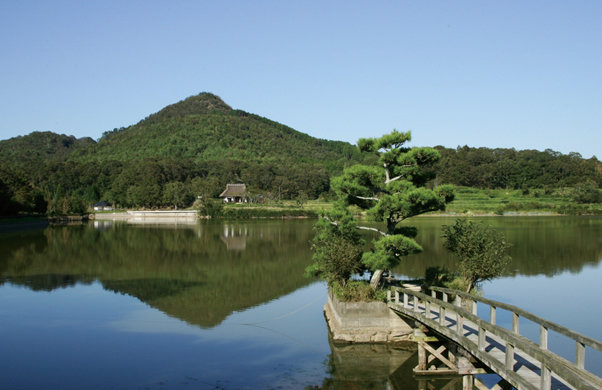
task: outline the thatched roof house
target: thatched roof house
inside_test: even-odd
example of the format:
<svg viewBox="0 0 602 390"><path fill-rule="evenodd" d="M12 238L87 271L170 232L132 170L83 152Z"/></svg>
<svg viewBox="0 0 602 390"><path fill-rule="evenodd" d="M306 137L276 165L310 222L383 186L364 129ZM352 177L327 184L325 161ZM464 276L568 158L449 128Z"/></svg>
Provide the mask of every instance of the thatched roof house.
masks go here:
<svg viewBox="0 0 602 390"><path fill-rule="evenodd" d="M106 201L101 201L93 206L94 210L98 211L101 210L112 210L112 206Z"/></svg>
<svg viewBox="0 0 602 390"><path fill-rule="evenodd" d="M226 190L221 193L220 196L224 202L239 202L239 203L247 201L246 188L245 184L227 184Z"/></svg>

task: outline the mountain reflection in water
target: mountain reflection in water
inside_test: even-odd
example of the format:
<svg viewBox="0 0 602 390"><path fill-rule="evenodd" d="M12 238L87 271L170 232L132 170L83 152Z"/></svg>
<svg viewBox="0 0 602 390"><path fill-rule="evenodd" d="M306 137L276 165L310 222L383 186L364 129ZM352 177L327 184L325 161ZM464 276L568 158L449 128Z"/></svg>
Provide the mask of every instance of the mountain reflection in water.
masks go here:
<svg viewBox="0 0 602 390"><path fill-rule="evenodd" d="M76 283L90 283L94 280L100 281L105 289L135 297L167 314L205 328L219 325L230 313L258 305L292 292L312 282L303 276L305 267L311 262L310 243L313 234L310 223L271 221L225 224L208 221L193 224L165 225L129 225L108 221L94 221L91 226L51 226L45 230L18 235L14 240L2 240L2 253L6 254L0 262L0 270L3 280L39 291L45 291L72 286Z"/></svg>

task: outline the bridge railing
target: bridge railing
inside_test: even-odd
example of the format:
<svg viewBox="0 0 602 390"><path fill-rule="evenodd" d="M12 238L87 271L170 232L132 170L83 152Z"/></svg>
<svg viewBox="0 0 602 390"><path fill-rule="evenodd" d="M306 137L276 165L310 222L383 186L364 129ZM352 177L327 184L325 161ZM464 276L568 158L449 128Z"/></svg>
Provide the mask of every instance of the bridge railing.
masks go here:
<svg viewBox="0 0 602 390"><path fill-rule="evenodd" d="M541 318L515 306L464 293L460 291L430 286L431 295L399 287L391 287L395 295L394 302L407 316L421 317L423 322L445 336L457 342L516 387L528 389L534 387L513 371L515 355L515 349L522 351L541 364L541 378L540 389L550 389L552 372L577 389L602 389L602 379L584 369L585 354L577 347L577 363L570 362L547 349L547 331L551 329L572 338L579 344L602 350L602 343L596 340ZM505 341L505 362L499 362L489 356L485 350L487 332ZM539 324L545 330L541 330L539 345L521 335L519 331L519 320L521 316ZM511 331L496 325L496 312L498 308L513 312L513 327ZM478 340L476 344L464 335L464 319L472 322L478 329ZM490 320L486 321L477 316L477 301L490 306ZM452 317L455 313L456 325L451 327L446 326L446 317ZM437 307L439 311L438 320L433 320L431 313ZM448 302L451 296L455 296L455 303ZM443 299L436 297L438 291ZM463 305L462 300L470 304ZM423 308L419 307L422 300ZM464 309L467 305L470 311Z"/></svg>
<svg viewBox="0 0 602 390"><path fill-rule="evenodd" d="M518 307L504 303L465 293L461 291L432 286L428 287L434 297L436 292L440 292L443 300L447 301L450 295L456 295L456 305L460 306L463 300L471 302L473 314L477 315L477 301L489 306L490 312L490 323L496 326L497 309L501 309L506 310L512 313L512 331L517 334L520 334L520 317L525 318L540 326L539 339L539 347L546 350L548 349L548 333L550 329L574 341L576 346L575 363L576 368L581 369L585 369L585 356L586 346L602 352L602 342L599 341L542 318Z"/></svg>

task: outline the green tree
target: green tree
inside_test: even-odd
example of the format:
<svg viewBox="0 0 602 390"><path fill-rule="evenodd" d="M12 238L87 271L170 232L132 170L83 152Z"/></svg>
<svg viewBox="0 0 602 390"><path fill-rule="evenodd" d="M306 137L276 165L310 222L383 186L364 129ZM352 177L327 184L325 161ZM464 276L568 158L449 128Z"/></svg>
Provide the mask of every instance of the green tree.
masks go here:
<svg viewBox="0 0 602 390"><path fill-rule="evenodd" d="M173 204L176 210L178 209L178 206L183 206L188 194L188 188L184 183L176 181L168 183L164 186L163 193L163 198L164 202L169 204Z"/></svg>
<svg viewBox="0 0 602 390"><path fill-rule="evenodd" d="M402 257L421 252L422 248L406 232L407 228L398 225L406 219L432 211L444 210L447 203L453 200L453 186L442 186L432 189L425 188L425 178L420 174L419 167L436 162L440 156L438 152L431 148L412 148L404 147L405 143L411 140L411 132L393 132L378 138L367 138L358 140L358 147L361 151L375 156L375 165L356 165L346 169L342 176L331 179L331 186L337 194L339 206L332 212L324 214L325 219L335 226L341 225L340 216L346 216L339 211L355 204L366 212L367 220L377 222L384 222L387 227L383 230L375 227L357 226L357 229L379 232L381 238L373 240L374 250L363 253L362 260L363 267L372 272L371 287L377 288L384 270L389 270L398 265Z"/></svg>
<svg viewBox="0 0 602 390"><path fill-rule="evenodd" d="M196 207L198 210L199 216L204 217L216 217L221 215L223 211L224 205L221 200L215 200L208 197L201 197L198 203L196 203Z"/></svg>
<svg viewBox="0 0 602 390"><path fill-rule="evenodd" d="M602 201L602 195L598 187L597 183L591 180L588 180L584 183L580 184L575 187L574 196L574 200L578 203L585 204L598 203Z"/></svg>
<svg viewBox="0 0 602 390"><path fill-rule="evenodd" d="M359 233L355 219L348 209L338 204L330 213L330 217L338 221L335 225L325 218L321 218L314 227L316 234L313 240L314 253L313 257L314 263L306 268L306 276L318 276L327 281L330 286L336 283L344 288L352 275L365 270L362 260L364 241Z"/></svg>
<svg viewBox="0 0 602 390"><path fill-rule="evenodd" d="M511 244L507 242L504 236L496 231L491 225L486 225L482 222L474 222L458 219L453 226L446 225L442 226L443 238L445 239L444 246L460 263L459 268L466 284L466 292L470 292L475 286L484 281L491 280L502 275L506 265L512 258L506 253Z"/></svg>
<svg viewBox="0 0 602 390"><path fill-rule="evenodd" d="M191 182L191 192L194 197L197 198L200 196L203 198L214 198L219 196L219 195L224 189L220 184L216 177L206 177L208 178L194 177Z"/></svg>
<svg viewBox="0 0 602 390"><path fill-rule="evenodd" d="M307 193L304 191L299 191L297 196L295 200L298 207L303 208L303 206L306 202L307 204L308 198Z"/></svg>

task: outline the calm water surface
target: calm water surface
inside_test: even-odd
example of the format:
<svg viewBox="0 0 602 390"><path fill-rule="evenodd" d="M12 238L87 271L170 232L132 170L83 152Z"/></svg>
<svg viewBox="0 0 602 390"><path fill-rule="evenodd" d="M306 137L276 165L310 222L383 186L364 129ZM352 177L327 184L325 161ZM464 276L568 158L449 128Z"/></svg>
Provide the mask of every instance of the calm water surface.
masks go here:
<svg viewBox="0 0 602 390"><path fill-rule="evenodd" d="M204 221L192 224L142 225L97 221L84 226L51 226L44 230L0 235L0 384L5 389L79 389L83 388L172 389L316 388L418 389L419 384L411 374L417 358L412 352L380 346L339 347L331 344L322 311L326 300L324 283L303 278L303 270L311 261L312 221L267 221ZM504 217L487 219L513 243L509 276L484 285L484 297L507 302L602 341L602 312L595 307L602 293L602 218L545 217L517 218ZM437 265L455 268L440 244L440 225L454 223L452 218L415 218L411 224L419 228L418 240L426 251L405 261L394 273L407 278L423 277L426 267ZM551 334L550 349L573 359L575 346ZM600 356L587 350L586 367L596 372L602 365ZM537 327L522 322L520 331L537 340ZM439 381L429 383L433 390L444 388L449 382ZM510 324L510 319L499 312L497 322Z"/></svg>

